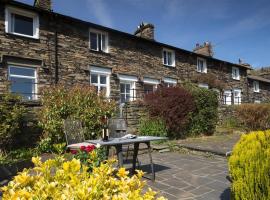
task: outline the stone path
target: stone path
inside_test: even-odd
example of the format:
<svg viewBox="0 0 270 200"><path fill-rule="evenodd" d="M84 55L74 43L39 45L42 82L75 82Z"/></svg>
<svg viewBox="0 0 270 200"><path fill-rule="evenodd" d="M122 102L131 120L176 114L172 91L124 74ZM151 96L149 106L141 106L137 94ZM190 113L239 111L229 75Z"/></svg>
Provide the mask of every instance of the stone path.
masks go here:
<svg viewBox="0 0 270 200"><path fill-rule="evenodd" d="M226 177L228 174L226 158L217 156L211 157L206 157L202 156L181 154L176 152L170 152L168 153L153 153L153 158L155 163L156 173L156 181L154 182L147 180L149 186L170 200L180 199L195 200L230 200L230 184ZM147 154L139 155L139 158L142 163L142 167L143 171L149 171L148 159Z"/></svg>

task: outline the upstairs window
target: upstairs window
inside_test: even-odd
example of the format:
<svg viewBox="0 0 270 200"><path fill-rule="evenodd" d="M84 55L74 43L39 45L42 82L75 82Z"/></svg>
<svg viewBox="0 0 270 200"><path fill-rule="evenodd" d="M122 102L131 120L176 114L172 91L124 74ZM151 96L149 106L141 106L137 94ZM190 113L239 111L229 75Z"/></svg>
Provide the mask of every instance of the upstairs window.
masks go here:
<svg viewBox="0 0 270 200"><path fill-rule="evenodd" d="M258 81L253 81L253 88L254 92L260 92L259 83Z"/></svg>
<svg viewBox="0 0 270 200"><path fill-rule="evenodd" d="M108 37L107 33L91 29L90 30L90 49L96 51L100 51L108 53Z"/></svg>
<svg viewBox="0 0 270 200"><path fill-rule="evenodd" d="M34 38L38 39L39 35L39 18L37 14L19 9L10 7L7 7L6 9L5 24L6 32L12 34L21 36Z"/></svg>
<svg viewBox="0 0 270 200"><path fill-rule="evenodd" d="M232 67L232 78L235 80L240 80L240 75L239 68L237 67Z"/></svg>
<svg viewBox="0 0 270 200"><path fill-rule="evenodd" d="M21 95L24 99L29 100L35 100L37 97L37 78L36 69L34 68L27 67L13 66L9 66L9 80L11 83L10 91L13 93Z"/></svg>
<svg viewBox="0 0 270 200"><path fill-rule="evenodd" d="M207 65L206 60L201 58L197 58L197 72L203 73L207 73Z"/></svg>
<svg viewBox="0 0 270 200"><path fill-rule="evenodd" d="M163 64L167 66L170 66L174 67L175 65L175 52L171 50L163 49Z"/></svg>

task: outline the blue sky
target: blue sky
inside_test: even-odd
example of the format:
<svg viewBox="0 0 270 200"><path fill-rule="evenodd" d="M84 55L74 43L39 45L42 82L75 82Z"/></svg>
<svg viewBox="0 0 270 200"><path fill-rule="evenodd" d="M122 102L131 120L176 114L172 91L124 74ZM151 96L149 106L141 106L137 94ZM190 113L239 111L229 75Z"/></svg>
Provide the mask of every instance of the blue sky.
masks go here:
<svg viewBox="0 0 270 200"><path fill-rule="evenodd" d="M142 21L151 23L155 25L155 36L157 41L165 43L189 50L193 49L196 43L202 43L209 40L214 46L215 53L214 57L232 62L238 62L239 57L254 67L266 66L270 66L270 0L53 0L53 10L60 13L130 33L134 32L136 28ZM33 4L33 0L18 0L25 3Z"/></svg>

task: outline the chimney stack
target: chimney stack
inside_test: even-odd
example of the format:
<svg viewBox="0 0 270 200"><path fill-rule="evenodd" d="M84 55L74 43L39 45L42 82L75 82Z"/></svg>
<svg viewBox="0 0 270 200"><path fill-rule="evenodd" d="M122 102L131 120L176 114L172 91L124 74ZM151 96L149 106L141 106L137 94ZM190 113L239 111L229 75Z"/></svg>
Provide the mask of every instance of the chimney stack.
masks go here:
<svg viewBox="0 0 270 200"><path fill-rule="evenodd" d="M45 10L50 11L52 11L52 4L51 0L35 0L34 4L34 8L35 7Z"/></svg>
<svg viewBox="0 0 270 200"><path fill-rule="evenodd" d="M145 38L150 40L154 40L154 25L152 24L142 22L137 28L137 29L134 34L139 37Z"/></svg>
<svg viewBox="0 0 270 200"><path fill-rule="evenodd" d="M214 53L213 51L213 47L211 43L209 42L204 42L203 46L202 44L201 46L198 42L196 45L195 50L194 48L193 52L207 56L212 57L213 57Z"/></svg>

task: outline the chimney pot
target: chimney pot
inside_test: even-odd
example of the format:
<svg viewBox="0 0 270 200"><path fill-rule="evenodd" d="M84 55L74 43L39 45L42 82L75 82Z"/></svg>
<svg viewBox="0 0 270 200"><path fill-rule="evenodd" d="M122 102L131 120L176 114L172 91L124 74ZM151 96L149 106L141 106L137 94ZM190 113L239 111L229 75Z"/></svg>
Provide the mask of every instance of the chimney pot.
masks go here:
<svg viewBox="0 0 270 200"><path fill-rule="evenodd" d="M35 7L45 10L50 11L52 10L52 4L51 0L35 0L34 4L34 8Z"/></svg>

